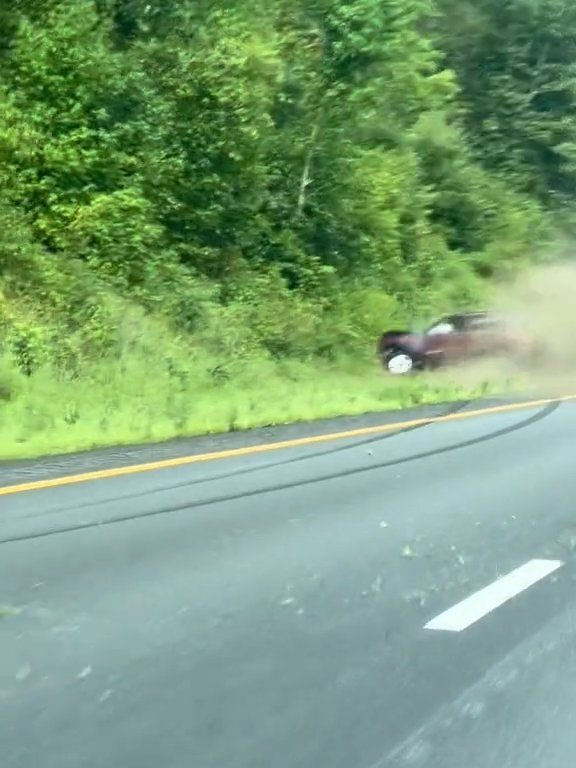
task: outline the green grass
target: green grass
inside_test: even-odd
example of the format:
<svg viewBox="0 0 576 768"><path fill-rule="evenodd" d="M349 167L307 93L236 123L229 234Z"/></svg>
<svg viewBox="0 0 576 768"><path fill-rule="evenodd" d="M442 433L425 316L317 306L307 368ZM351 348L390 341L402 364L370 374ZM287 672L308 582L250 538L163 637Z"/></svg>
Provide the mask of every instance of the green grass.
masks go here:
<svg viewBox="0 0 576 768"><path fill-rule="evenodd" d="M48 366L29 377L24 376L5 360L0 364L0 420L0 459L14 459L85 450L103 446L166 441L171 438L241 430L262 426L396 409L477 397L503 389L510 384L501 377L459 377L449 373L422 375L399 379L386 376L374 361L346 359L333 363L322 361L277 361L259 358L234 361L223 366L202 352L166 356L159 349L125 355L119 360L86 365L77 379L64 379Z"/></svg>

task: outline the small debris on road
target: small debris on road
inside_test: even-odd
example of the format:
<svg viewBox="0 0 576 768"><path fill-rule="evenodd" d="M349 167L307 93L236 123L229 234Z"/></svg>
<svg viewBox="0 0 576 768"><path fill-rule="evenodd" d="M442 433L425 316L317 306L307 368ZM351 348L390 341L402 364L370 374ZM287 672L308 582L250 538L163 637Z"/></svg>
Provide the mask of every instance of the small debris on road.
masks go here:
<svg viewBox="0 0 576 768"><path fill-rule="evenodd" d="M17 681L23 681L27 679L31 675L32 671L32 667L28 664L26 664L19 668L15 676Z"/></svg>
<svg viewBox="0 0 576 768"><path fill-rule="evenodd" d="M379 574L371 585L371 591L376 594L381 592L383 584L383 580L381 576Z"/></svg>
<svg viewBox="0 0 576 768"><path fill-rule="evenodd" d="M77 675L77 679L84 679L88 677L92 672L92 668L91 666L87 666Z"/></svg>
<svg viewBox="0 0 576 768"><path fill-rule="evenodd" d="M403 548L402 553L402 557L406 559L412 559L416 557L417 556L416 554L410 545L407 545Z"/></svg>
<svg viewBox="0 0 576 768"><path fill-rule="evenodd" d="M0 605L0 619L17 615L21 612L19 609L13 606L9 605Z"/></svg>
<svg viewBox="0 0 576 768"><path fill-rule="evenodd" d="M288 597L284 599L280 602L281 607L282 606L287 606L291 605L295 603L295 598L293 597Z"/></svg>
<svg viewBox="0 0 576 768"><path fill-rule="evenodd" d="M405 595L405 601L416 604L420 609L426 605L426 593L420 590L415 590Z"/></svg>
<svg viewBox="0 0 576 768"><path fill-rule="evenodd" d="M108 689L102 693L98 700L100 703L104 703L106 701L112 696L113 692L111 689Z"/></svg>

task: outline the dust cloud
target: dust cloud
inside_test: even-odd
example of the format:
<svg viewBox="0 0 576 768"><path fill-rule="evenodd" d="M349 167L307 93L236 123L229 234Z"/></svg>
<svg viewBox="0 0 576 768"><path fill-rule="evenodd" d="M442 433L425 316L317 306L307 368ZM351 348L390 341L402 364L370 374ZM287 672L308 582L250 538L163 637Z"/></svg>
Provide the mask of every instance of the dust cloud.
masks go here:
<svg viewBox="0 0 576 768"><path fill-rule="evenodd" d="M483 383L508 387L511 383L523 392L535 397L558 397L576 392L576 263L560 262L526 270L514 279L499 283L496 287L490 309L498 317L502 319L508 332L518 345L515 352L468 363L451 372L451 379L463 386L478 386Z"/></svg>
<svg viewBox="0 0 576 768"><path fill-rule="evenodd" d="M503 317L513 335L519 339L523 347L518 355L511 361L517 368L527 388L537 395L554 397L573 393L576 385L576 264L564 262L532 268L522 273L513 282L499 286L494 304L494 311Z"/></svg>

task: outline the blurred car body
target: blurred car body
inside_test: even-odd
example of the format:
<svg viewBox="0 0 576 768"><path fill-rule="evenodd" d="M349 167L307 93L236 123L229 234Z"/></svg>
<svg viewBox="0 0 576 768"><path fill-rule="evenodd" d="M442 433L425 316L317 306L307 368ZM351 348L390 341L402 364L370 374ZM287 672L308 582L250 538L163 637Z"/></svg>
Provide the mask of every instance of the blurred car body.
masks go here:
<svg viewBox="0 0 576 768"><path fill-rule="evenodd" d="M419 369L432 369L448 364L490 355L512 355L526 348L529 343L517 333L500 318L488 312L483 311L448 315L438 320L422 333L402 330L391 330L384 333L379 339L377 351L383 365L392 375L405 375Z"/></svg>

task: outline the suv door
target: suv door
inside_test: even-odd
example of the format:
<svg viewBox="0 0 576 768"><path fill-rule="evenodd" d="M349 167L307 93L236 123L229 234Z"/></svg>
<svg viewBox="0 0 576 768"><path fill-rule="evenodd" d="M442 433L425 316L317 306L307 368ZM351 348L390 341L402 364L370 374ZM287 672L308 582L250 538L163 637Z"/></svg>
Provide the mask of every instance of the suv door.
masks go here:
<svg viewBox="0 0 576 768"><path fill-rule="evenodd" d="M435 361L452 362L465 358L469 353L469 339L461 318L457 316L448 316L431 326L426 332L426 353L431 362Z"/></svg>
<svg viewBox="0 0 576 768"><path fill-rule="evenodd" d="M470 348L470 355L475 357L489 355L498 351L502 341L502 331L499 325L493 318L486 316L477 316L469 319L467 326L467 333L469 338Z"/></svg>

